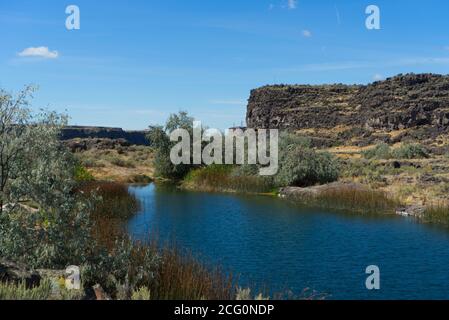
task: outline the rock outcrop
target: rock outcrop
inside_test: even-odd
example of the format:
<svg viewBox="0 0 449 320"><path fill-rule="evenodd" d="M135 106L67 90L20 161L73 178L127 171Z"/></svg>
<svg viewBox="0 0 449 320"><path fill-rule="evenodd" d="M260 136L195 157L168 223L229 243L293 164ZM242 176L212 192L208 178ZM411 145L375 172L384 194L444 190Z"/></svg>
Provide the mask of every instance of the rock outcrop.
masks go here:
<svg viewBox="0 0 449 320"><path fill-rule="evenodd" d="M407 136L414 139L434 138L441 134L449 132L449 76L429 74L408 74L398 76L366 85L284 85L266 86L252 91L249 101L247 113L247 123L250 128L293 129L297 130L318 129L332 130L339 129L337 139L346 140L353 138L369 138L373 133L399 131L404 129L404 134L399 136L399 140Z"/></svg>
<svg viewBox="0 0 449 320"><path fill-rule="evenodd" d="M40 284L41 277L38 272L30 270L24 266L19 264L8 261L0 258L0 282L11 282L18 283L24 281L27 287L30 288Z"/></svg>
<svg viewBox="0 0 449 320"><path fill-rule="evenodd" d="M78 152L85 151L93 149L102 150L110 150L114 149L119 150L131 146L131 143L129 141L122 138L117 139L101 138L75 138L77 139L66 140L62 143L67 146L72 152Z"/></svg>
<svg viewBox="0 0 449 320"><path fill-rule="evenodd" d="M61 140L66 141L66 140L81 139L105 139L116 140L120 139L125 140L130 144L135 145L148 145L149 143L146 137L146 131L126 131L120 128L96 127L70 126L66 126L68 127L63 128L61 134Z"/></svg>

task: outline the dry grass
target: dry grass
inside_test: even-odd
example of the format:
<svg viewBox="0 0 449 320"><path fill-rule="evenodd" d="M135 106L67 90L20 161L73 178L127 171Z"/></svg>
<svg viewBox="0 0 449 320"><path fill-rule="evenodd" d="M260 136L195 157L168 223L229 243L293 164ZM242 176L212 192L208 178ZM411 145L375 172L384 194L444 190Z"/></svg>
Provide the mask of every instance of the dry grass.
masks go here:
<svg viewBox="0 0 449 320"><path fill-rule="evenodd" d="M396 209L400 204L400 202L381 191L371 189L349 184L345 185L343 185L325 187L321 188L315 192L306 193L302 193L295 197L299 203L307 206L323 208L335 210L340 210L351 213L372 214L394 214Z"/></svg>
<svg viewBox="0 0 449 320"><path fill-rule="evenodd" d="M94 238L98 241L101 246L111 249L115 244L115 240L123 235L123 226L125 221L138 211L139 207L139 203L137 199L129 193L126 185L113 182L90 182L82 184L77 191L82 192L88 196L94 195L101 198L95 204L91 217L93 225L92 229Z"/></svg>
<svg viewBox="0 0 449 320"><path fill-rule="evenodd" d="M427 223L432 223L446 226L447 228L449 225L449 205L446 201L445 203L440 203L435 205L431 205L427 207L423 215L422 220Z"/></svg>
<svg viewBox="0 0 449 320"><path fill-rule="evenodd" d="M188 189L199 190L209 192L228 192L251 193L267 193L272 191L273 189L272 181L266 178L259 176L233 176L232 173L233 166L217 165L213 165L200 169L192 170L184 180L183 186Z"/></svg>
<svg viewBox="0 0 449 320"><path fill-rule="evenodd" d="M210 267L200 261L190 253L186 252L182 252L172 245L165 245L159 252L161 259L160 269L158 271L157 285L151 289L152 295L152 299L161 300L231 300L235 298L235 284L231 273L226 273L219 267Z"/></svg>
<svg viewBox="0 0 449 320"><path fill-rule="evenodd" d="M153 152L151 148L143 146L131 146L131 147L119 149L102 150L92 149L87 151L76 153L81 162L97 180L104 180L128 183L150 182L154 175L153 160Z"/></svg>

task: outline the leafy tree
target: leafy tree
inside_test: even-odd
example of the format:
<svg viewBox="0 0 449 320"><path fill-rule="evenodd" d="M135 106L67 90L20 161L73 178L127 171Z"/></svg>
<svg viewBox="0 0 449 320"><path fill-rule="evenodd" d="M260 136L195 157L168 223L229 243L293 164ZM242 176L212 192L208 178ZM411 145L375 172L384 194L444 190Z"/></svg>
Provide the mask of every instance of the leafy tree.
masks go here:
<svg viewBox="0 0 449 320"><path fill-rule="evenodd" d="M308 186L320 183L326 183L334 181L338 179L339 171L339 165L338 161L334 156L327 152L318 152L310 148L310 140L290 133L283 132L280 136L279 149L279 169L278 173L275 177L275 183L279 186Z"/></svg>
<svg viewBox="0 0 449 320"><path fill-rule="evenodd" d="M147 136L151 146L156 150L155 154L154 163L156 174L161 177L171 179L180 179L186 176L191 169L195 167L194 165L184 164L174 165L170 159L170 152L175 143L170 141L169 134L176 129L186 129L192 138L193 132L193 124L194 118L189 116L187 112L182 111L177 114L171 114L166 123L165 127L159 126L150 126Z"/></svg>
<svg viewBox="0 0 449 320"><path fill-rule="evenodd" d="M66 124L66 116L51 112L42 111L36 115L31 112L28 101L34 91L34 87L27 87L15 97L4 91L0 91L0 170L1 174L0 199L3 208L0 214L0 255L18 261L22 261L33 267L64 267L68 264L81 264L86 261L87 252L92 246L90 234L89 212L91 203L73 192L76 185L75 178L77 163L74 157L60 142L58 138L61 127Z"/></svg>

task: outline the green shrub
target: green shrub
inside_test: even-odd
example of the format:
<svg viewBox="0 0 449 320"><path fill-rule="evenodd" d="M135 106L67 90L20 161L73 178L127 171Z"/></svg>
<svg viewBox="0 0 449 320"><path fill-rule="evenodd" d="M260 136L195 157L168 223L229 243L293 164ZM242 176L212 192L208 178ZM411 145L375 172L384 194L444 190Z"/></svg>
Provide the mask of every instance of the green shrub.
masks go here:
<svg viewBox="0 0 449 320"><path fill-rule="evenodd" d="M77 165L75 168L75 180L78 182L82 182L93 181L95 180L93 176L85 167L81 165Z"/></svg>
<svg viewBox="0 0 449 320"><path fill-rule="evenodd" d="M373 148L365 151L361 154L367 159L390 159L392 156L392 152L391 148L388 144L384 143L380 143Z"/></svg>
<svg viewBox="0 0 449 320"><path fill-rule="evenodd" d="M405 144L397 148L391 148L387 143L382 143L377 145L373 148L363 152L363 156L367 159L376 159L380 160L397 159L413 159L428 158L429 156L427 151L422 145L418 144Z"/></svg>
<svg viewBox="0 0 449 320"><path fill-rule="evenodd" d="M380 165L371 160L363 159L350 159L345 161L342 172L342 176L352 178L360 178L360 182L368 184L375 183L383 183L385 180L385 175L389 174L389 166Z"/></svg>
<svg viewBox="0 0 449 320"><path fill-rule="evenodd" d="M50 280L46 279L41 281L40 285L32 288L27 288L25 281L20 282L19 284L13 283L0 283L0 300L47 300L51 298L52 290L52 285Z"/></svg>
<svg viewBox="0 0 449 320"><path fill-rule="evenodd" d="M85 158L78 157L81 158L80 161L82 165L83 166L87 168L94 168L98 166L98 162L95 160L90 158L84 157Z"/></svg>
<svg viewBox="0 0 449 320"><path fill-rule="evenodd" d="M135 165L132 161L126 160L115 156L110 158L110 163L119 167L130 168L134 168L135 166Z"/></svg>
<svg viewBox="0 0 449 320"><path fill-rule="evenodd" d="M428 152L422 145L418 144L405 144L401 146L400 147L393 150L393 157L397 159L415 159L428 158L429 156Z"/></svg>
<svg viewBox="0 0 449 320"><path fill-rule="evenodd" d="M276 186L308 186L320 183L329 183L337 180L339 175L339 162L334 156L326 152L317 152L311 149L306 148L299 146L282 152L280 159L280 167L278 173L275 177Z"/></svg>
<svg viewBox="0 0 449 320"><path fill-rule="evenodd" d="M285 150L292 147L296 147L311 148L312 144L311 138L307 137L306 137L286 131L282 131L279 136L279 149L281 150Z"/></svg>
<svg viewBox="0 0 449 320"><path fill-rule="evenodd" d="M151 298L150 290L149 289L145 287L142 287L137 290L134 290L131 296L131 300L135 300L140 301L150 300Z"/></svg>
<svg viewBox="0 0 449 320"><path fill-rule="evenodd" d="M259 174L259 167L256 165L250 165L244 164L246 165L242 165L236 166L232 169L231 176L234 177L235 177L255 176Z"/></svg>

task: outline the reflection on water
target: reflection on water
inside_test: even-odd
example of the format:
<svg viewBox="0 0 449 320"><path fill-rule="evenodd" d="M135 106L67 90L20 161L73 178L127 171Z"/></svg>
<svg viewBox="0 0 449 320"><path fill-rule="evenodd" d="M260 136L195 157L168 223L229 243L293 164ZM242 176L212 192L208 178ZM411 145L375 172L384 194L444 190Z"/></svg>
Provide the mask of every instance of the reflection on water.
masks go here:
<svg viewBox="0 0 449 320"><path fill-rule="evenodd" d="M150 231L157 231L159 238L168 240L174 238L179 246L186 248L212 262L222 264L225 268L241 275L241 281L245 284L265 284L277 292L289 289L299 294L305 288L310 288L336 299L410 299L420 298L437 299L449 299L449 232L419 224L405 218L391 217L364 217L301 209L284 200L261 196L243 196L189 192L181 191L169 186L148 185L143 187L133 186L129 189L142 203L142 209L128 224L129 233L136 239L144 240L149 238ZM379 265L381 273L381 291L368 291L365 287L365 268L370 265Z"/></svg>

